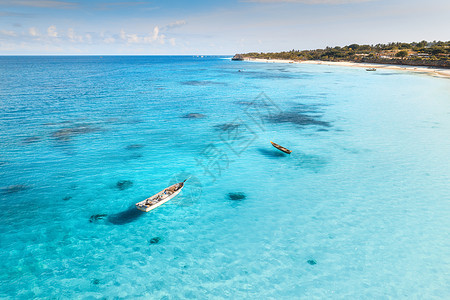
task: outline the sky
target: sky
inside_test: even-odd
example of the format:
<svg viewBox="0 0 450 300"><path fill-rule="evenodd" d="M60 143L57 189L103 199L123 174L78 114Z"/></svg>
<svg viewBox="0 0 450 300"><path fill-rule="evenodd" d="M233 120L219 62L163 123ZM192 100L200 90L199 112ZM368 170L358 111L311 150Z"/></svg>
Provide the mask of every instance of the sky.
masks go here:
<svg viewBox="0 0 450 300"><path fill-rule="evenodd" d="M153 1L141 0L132 1L116 0L0 0L0 55L230 55L236 53L314 49L329 46L342 46L353 43L364 44L374 44L400 41L407 42L426 40L450 40L450 0L232 0L228 1L208 0L179 0Z"/></svg>

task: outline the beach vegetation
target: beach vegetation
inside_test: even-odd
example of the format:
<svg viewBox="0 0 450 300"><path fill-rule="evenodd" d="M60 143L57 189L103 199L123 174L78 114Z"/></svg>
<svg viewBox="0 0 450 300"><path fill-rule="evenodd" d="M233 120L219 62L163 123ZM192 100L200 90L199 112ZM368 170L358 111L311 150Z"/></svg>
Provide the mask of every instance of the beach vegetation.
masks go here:
<svg viewBox="0 0 450 300"><path fill-rule="evenodd" d="M437 41L429 42L424 40L419 42L406 43L400 42L395 42L384 44L366 45L352 44L345 46L341 46L327 47L323 49L303 50L297 50L293 49L289 51L260 53L254 52L243 54L243 57L265 59L278 59L298 61L307 60L334 61L370 62L393 63L399 63L403 64L409 61L426 65L437 65L445 67L450 67L450 41Z"/></svg>
<svg viewBox="0 0 450 300"><path fill-rule="evenodd" d="M398 52L394 55L397 57L404 58L408 56L408 51L404 50L402 50Z"/></svg>

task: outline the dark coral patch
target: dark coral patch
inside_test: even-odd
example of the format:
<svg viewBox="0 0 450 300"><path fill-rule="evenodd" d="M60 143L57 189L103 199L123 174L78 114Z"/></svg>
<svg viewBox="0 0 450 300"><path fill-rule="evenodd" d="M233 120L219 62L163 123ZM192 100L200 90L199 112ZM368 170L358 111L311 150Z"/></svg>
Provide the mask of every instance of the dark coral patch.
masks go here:
<svg viewBox="0 0 450 300"><path fill-rule="evenodd" d="M142 144L133 144L126 146L125 150L126 149L127 150L131 150L140 149L144 147L144 145Z"/></svg>
<svg viewBox="0 0 450 300"><path fill-rule="evenodd" d="M311 265L316 265L317 264L316 260L307 260L307 263Z"/></svg>
<svg viewBox="0 0 450 300"><path fill-rule="evenodd" d="M231 131L236 129L242 124L232 123L226 123L222 124L219 124L214 126L214 127L216 130L225 131Z"/></svg>
<svg viewBox="0 0 450 300"><path fill-rule="evenodd" d="M12 186L1 187L0 190L1 191L6 194L9 194L21 192L29 189L30 187L26 185L10 185Z"/></svg>
<svg viewBox="0 0 450 300"><path fill-rule="evenodd" d="M95 214L97 215L92 215L89 220L89 222L91 222L92 223L97 221L100 220L104 219L107 215L108 214Z"/></svg>
<svg viewBox="0 0 450 300"><path fill-rule="evenodd" d="M84 124L78 124L70 127L64 128L57 130L51 134L51 136L59 141L69 141L74 137L80 135L99 131L100 129L101 128L90 126L92 125L88 124L82 123Z"/></svg>
<svg viewBox="0 0 450 300"><path fill-rule="evenodd" d="M295 125L304 126L314 125L318 126L327 127L331 127L331 124L328 122L320 120L323 112L320 108L324 105L314 104L298 104L289 111L283 111L276 114L272 114L267 116L266 117L269 122L276 123L290 123Z"/></svg>
<svg viewBox="0 0 450 300"><path fill-rule="evenodd" d="M230 200L237 201L241 201L245 199L246 199L246 197L245 193L241 192L237 192L233 193L228 193L228 195L227 195Z"/></svg>
<svg viewBox="0 0 450 300"><path fill-rule="evenodd" d="M134 153L126 157L126 159L131 159L131 160L135 159L139 159L143 157L143 154L139 153Z"/></svg>
<svg viewBox="0 0 450 300"><path fill-rule="evenodd" d="M121 180L116 183L116 187L120 190L125 190L133 186L133 182L128 180Z"/></svg>
<svg viewBox="0 0 450 300"><path fill-rule="evenodd" d="M70 196L66 196L62 199L65 201L67 201L71 199L73 198Z"/></svg>
<svg viewBox="0 0 450 300"><path fill-rule="evenodd" d="M188 113L190 114L183 115L182 118L194 119L198 119L205 118L206 116L202 114L198 113Z"/></svg>
<svg viewBox="0 0 450 300"><path fill-rule="evenodd" d="M159 237L154 237L150 239L149 242L151 244L158 244L161 240L161 238Z"/></svg>
<svg viewBox="0 0 450 300"><path fill-rule="evenodd" d="M28 137L23 140L23 143L26 144L30 144L35 143L41 141L41 137L33 136L29 137Z"/></svg>
<svg viewBox="0 0 450 300"><path fill-rule="evenodd" d="M275 123L289 123L302 126L315 125L327 127L330 127L330 123L321 120L315 116L310 115L300 112L290 111L292 112L284 112L274 115L268 116L267 118L270 122Z"/></svg>

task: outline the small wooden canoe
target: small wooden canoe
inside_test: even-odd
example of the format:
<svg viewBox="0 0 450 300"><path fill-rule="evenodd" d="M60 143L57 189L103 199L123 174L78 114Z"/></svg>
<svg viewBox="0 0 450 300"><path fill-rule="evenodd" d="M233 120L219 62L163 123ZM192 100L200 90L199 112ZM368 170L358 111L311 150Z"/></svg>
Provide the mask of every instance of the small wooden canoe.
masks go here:
<svg viewBox="0 0 450 300"><path fill-rule="evenodd" d="M179 194L184 186L186 180L182 181L184 182L177 183L166 188L160 192L140 202L136 203L136 208L144 212L148 212L160 206L173 198Z"/></svg>
<svg viewBox="0 0 450 300"><path fill-rule="evenodd" d="M291 154L292 151L275 143L271 141L271 143L274 147L283 152L287 154Z"/></svg>
<svg viewBox="0 0 450 300"><path fill-rule="evenodd" d="M376 68L367 68L366 71L376 71Z"/></svg>

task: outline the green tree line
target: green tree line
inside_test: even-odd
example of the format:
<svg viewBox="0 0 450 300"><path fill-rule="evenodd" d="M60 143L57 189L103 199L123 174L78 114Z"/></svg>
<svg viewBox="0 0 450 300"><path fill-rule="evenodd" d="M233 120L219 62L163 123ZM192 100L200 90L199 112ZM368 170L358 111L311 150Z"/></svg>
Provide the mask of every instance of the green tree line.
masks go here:
<svg viewBox="0 0 450 300"><path fill-rule="evenodd" d="M294 50L279 52L260 53L254 52L243 54L244 57L268 59L303 60L343 61L361 61L365 58L386 58L424 60L437 60L450 61L450 41L443 42L441 41L434 41L432 42L423 41L410 43L395 42L386 44L364 45L353 44L342 47L326 47L325 49L305 50Z"/></svg>

